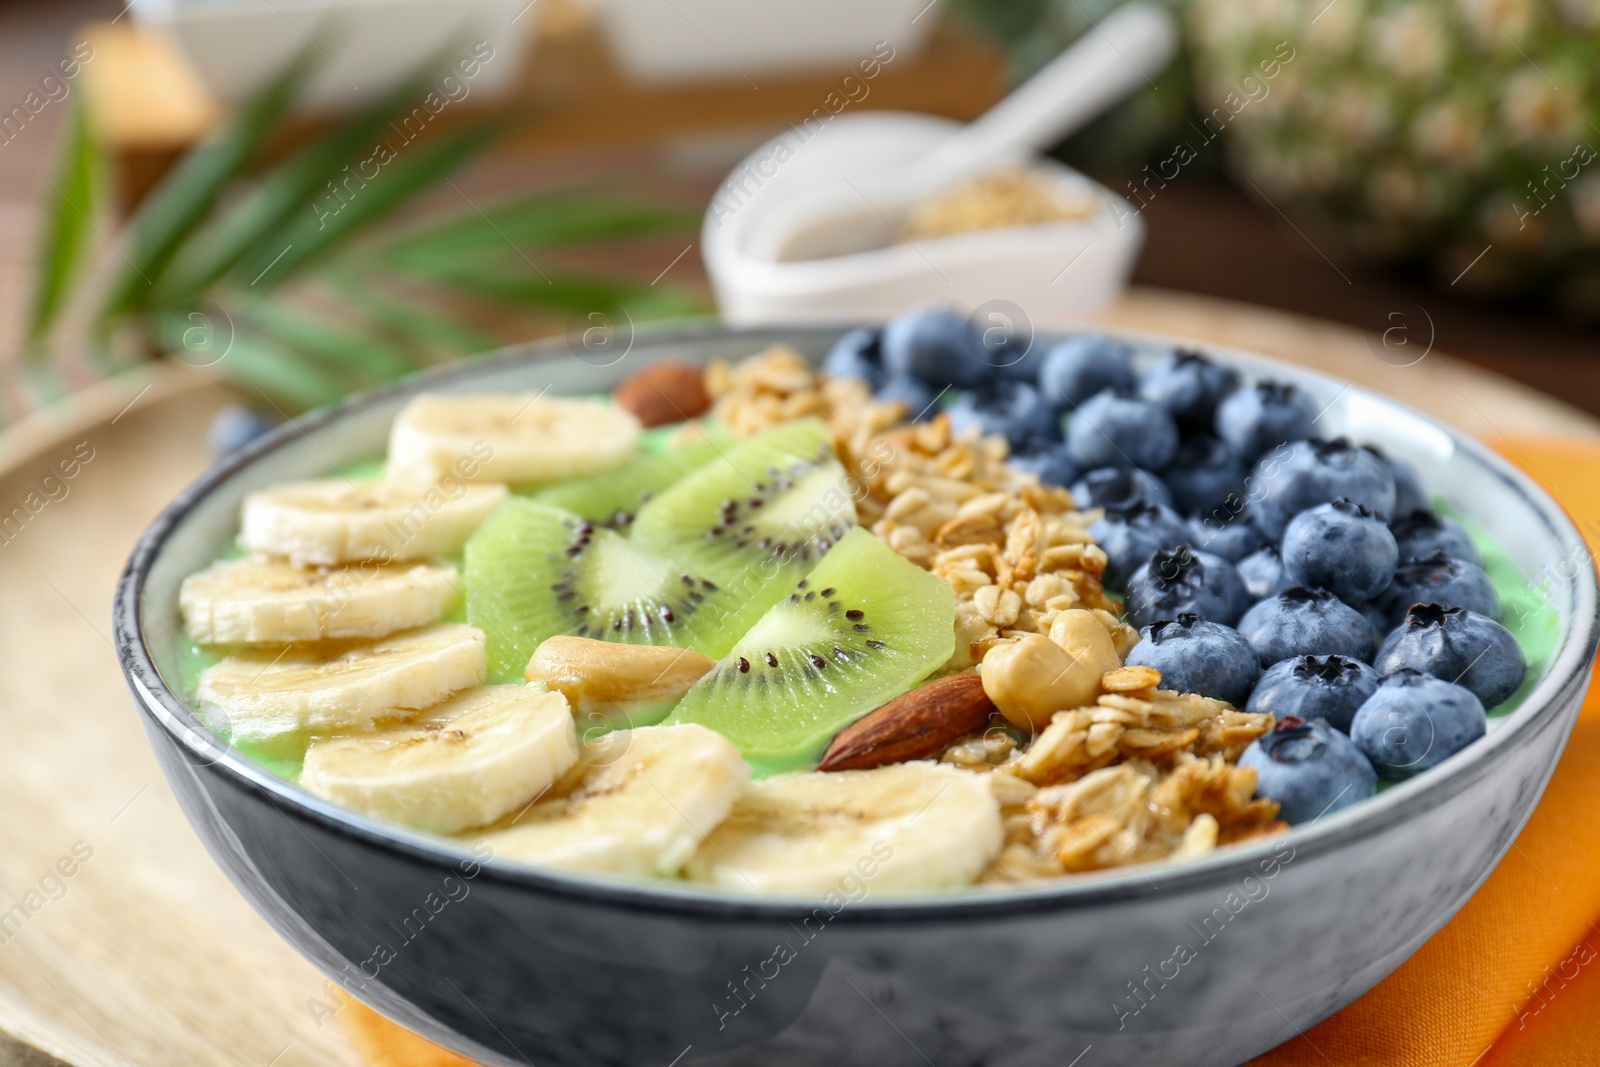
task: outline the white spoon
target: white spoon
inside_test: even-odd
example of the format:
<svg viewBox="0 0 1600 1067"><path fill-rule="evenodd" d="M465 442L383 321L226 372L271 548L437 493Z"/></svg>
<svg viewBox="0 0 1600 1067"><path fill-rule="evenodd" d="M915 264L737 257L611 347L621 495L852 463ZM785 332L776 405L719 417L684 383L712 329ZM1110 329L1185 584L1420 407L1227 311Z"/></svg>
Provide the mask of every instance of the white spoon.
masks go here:
<svg viewBox="0 0 1600 1067"><path fill-rule="evenodd" d="M898 237L899 224L913 204L962 180L1009 165L1023 164L1151 79L1168 61L1176 48L1176 32L1168 12L1144 0L1133 0L1115 11L1005 99L916 160L810 189L778 205L754 226L748 250L751 257L771 261L819 259L887 246Z"/></svg>

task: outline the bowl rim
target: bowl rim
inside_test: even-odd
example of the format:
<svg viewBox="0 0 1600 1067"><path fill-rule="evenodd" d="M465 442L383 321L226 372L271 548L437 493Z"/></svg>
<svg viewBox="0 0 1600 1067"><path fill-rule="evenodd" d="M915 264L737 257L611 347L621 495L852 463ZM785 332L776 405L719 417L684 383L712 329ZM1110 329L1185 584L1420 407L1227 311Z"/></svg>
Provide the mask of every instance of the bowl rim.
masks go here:
<svg viewBox="0 0 1600 1067"><path fill-rule="evenodd" d="M1548 728L1570 728L1579 692L1586 687L1600 632L1600 593L1590 551L1565 511L1541 487L1481 442L1380 393L1248 350L1157 333L1093 324L1048 333L1091 330L1138 343L1198 351L1255 373L1282 373L1341 395L1351 392L1390 406L1438 431L1513 489L1556 539L1587 558L1567 580L1574 609L1567 639L1555 648L1545 675L1500 728L1440 764L1445 772L1419 775L1363 802L1285 834L1248 841L1181 863L1124 867L1021 886L875 899L869 894L836 910L829 922L919 924L967 917L1008 918L1231 885L1261 872L1288 847L1290 859L1326 854L1438 805L1492 771L1502 751L1525 743ZM143 634L143 594L149 570L174 532L205 499L267 454L362 409L408 395L520 365L556 360L570 353L568 338L556 337L513 345L480 358L428 370L298 417L214 464L168 503L140 536L119 579L113 602L113 638L121 668L141 710L178 744L239 785L333 832L443 869L473 867L475 877L584 902L675 916L734 921L807 916L823 902L823 897L746 896L686 883L648 882L543 869L484 856L480 850L351 812L303 790L239 754L217 738L162 678ZM835 339L852 324L740 327L711 324L639 328L634 348L749 337L752 349L787 338ZM1497 828L1509 848L1512 837Z"/></svg>

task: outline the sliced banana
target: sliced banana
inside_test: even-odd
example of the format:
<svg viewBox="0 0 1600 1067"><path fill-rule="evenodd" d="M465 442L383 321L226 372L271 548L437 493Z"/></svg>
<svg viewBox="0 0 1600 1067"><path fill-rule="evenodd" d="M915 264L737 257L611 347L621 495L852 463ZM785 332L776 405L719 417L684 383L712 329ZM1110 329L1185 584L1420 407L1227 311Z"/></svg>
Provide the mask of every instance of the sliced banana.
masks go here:
<svg viewBox="0 0 1600 1067"><path fill-rule="evenodd" d="M566 795L538 802L510 824L474 838L490 846L495 856L547 867L642 877L676 875L707 834L725 817L746 786L750 770L731 741L704 727L691 724L615 731L585 745L581 761L589 768Z"/></svg>
<svg viewBox="0 0 1600 1067"><path fill-rule="evenodd" d="M619 407L586 400L548 397L538 394L484 394L462 395L424 394L415 398L399 414L392 425L388 458L389 478L416 484L434 484L452 474L465 481L532 484L592 474L620 467L634 457L641 426L635 417Z"/></svg>
<svg viewBox="0 0 1600 1067"><path fill-rule="evenodd" d="M185 579L178 599L190 639L203 644L276 644L356 637L380 637L436 621L449 611L458 600L456 570L452 566L364 564L334 569L301 569L278 560L246 559L220 562Z"/></svg>
<svg viewBox="0 0 1600 1067"><path fill-rule="evenodd" d="M928 762L912 762L865 770L785 774L753 783L725 821L713 832L687 866L686 876L730 890L764 894L818 895L834 889L850 896L942 889L970 884L998 854L1004 837L999 807L982 775Z"/></svg>
<svg viewBox="0 0 1600 1067"><path fill-rule="evenodd" d="M467 689L409 722L367 734L313 738L307 750L300 784L311 792L368 815L438 833L454 833L493 822L528 805L572 767L580 754L573 717L562 694L515 685L496 685Z"/></svg>
<svg viewBox="0 0 1600 1067"><path fill-rule="evenodd" d="M381 720L410 717L415 711L433 706L461 689L483 683L486 671L485 635L479 629L459 624L438 624L372 641L334 641L279 650L249 650L232 654L202 672L197 691L202 710L217 718L235 737L258 738L294 730L322 733L369 728Z"/></svg>
<svg viewBox="0 0 1600 1067"><path fill-rule="evenodd" d="M508 494L505 485L456 485L431 488L384 483L353 483L337 479L286 484L249 494L243 504L240 543L250 551L288 558L294 565L333 565L370 559L385 563L454 555Z"/></svg>

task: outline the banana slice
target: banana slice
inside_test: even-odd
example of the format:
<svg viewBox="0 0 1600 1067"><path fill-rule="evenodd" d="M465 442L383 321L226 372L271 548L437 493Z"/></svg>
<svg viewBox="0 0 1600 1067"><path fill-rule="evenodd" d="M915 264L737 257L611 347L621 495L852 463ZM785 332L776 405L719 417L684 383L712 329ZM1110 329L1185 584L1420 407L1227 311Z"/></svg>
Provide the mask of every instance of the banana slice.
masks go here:
<svg viewBox="0 0 1600 1067"><path fill-rule="evenodd" d="M454 833L493 822L529 804L574 765L580 753L573 718L564 696L519 685L496 685L465 690L412 721L370 734L313 738L305 756L301 784L311 792L368 815L438 833Z"/></svg>
<svg viewBox="0 0 1600 1067"><path fill-rule="evenodd" d="M523 484L547 482L614 469L633 459L640 428L637 418L619 407L586 400L546 397L541 394L491 394L457 395L427 394L416 397L397 416L392 427L388 455L389 475L393 480L432 485L452 473L465 481Z"/></svg>
<svg viewBox="0 0 1600 1067"><path fill-rule="evenodd" d="M386 563L456 554L507 494L505 485L457 485L437 488L410 487L389 483L351 483L338 479L287 484L249 494L243 504L240 543L251 551L288 558L293 565L331 565L370 559Z"/></svg>
<svg viewBox="0 0 1600 1067"><path fill-rule="evenodd" d="M579 871L646 877L676 875L704 838L726 815L746 786L750 770L733 744L719 734L696 724L618 730L585 745L581 760L590 767L569 793L534 805L507 826L475 838L494 849L494 855L538 865Z"/></svg>
<svg viewBox="0 0 1600 1067"><path fill-rule="evenodd" d="M434 622L448 612L458 600L456 568L448 566L413 565L381 566L373 563L337 569L301 569L279 561L249 559L220 562L183 580L179 603L190 639L203 644L278 644L340 638L379 637Z"/></svg>
<svg viewBox="0 0 1600 1067"><path fill-rule="evenodd" d="M819 895L835 889L849 896L934 890L970 884L1001 850L1003 833L1000 810L983 776L929 762L913 762L864 770L786 774L755 782L688 864L686 876L730 890L766 894Z"/></svg>
<svg viewBox="0 0 1600 1067"><path fill-rule="evenodd" d="M412 712L435 705L457 691L483 683L486 671L485 634L476 628L455 624L439 624L372 641L338 641L281 650L250 650L232 654L202 672L197 693L203 711L224 718L227 729L238 737L259 738L293 730L321 733L370 728L379 720L409 717Z"/></svg>

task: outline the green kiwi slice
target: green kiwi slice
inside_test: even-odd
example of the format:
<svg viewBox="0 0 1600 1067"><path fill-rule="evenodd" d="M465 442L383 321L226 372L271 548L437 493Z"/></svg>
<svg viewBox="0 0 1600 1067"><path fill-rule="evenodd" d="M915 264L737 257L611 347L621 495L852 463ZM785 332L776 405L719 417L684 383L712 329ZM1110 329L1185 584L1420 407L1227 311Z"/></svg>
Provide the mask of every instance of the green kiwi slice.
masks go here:
<svg viewBox="0 0 1600 1067"><path fill-rule="evenodd" d="M785 597L773 606L679 702L670 721L699 723L721 732L737 745L758 774L770 774L816 763L829 740L844 726L905 691L946 662L954 652L954 599L951 585L901 557L866 530L851 529Z"/></svg>
<svg viewBox="0 0 1600 1067"><path fill-rule="evenodd" d="M658 454L643 456L621 469L572 479L539 489L529 494L533 500L566 510L596 524L616 529L626 529L642 505L689 473L715 459L731 446L731 439L722 434L705 436Z"/></svg>
<svg viewBox="0 0 1600 1067"><path fill-rule="evenodd" d="M728 592L711 578L650 551L622 535L575 514L518 496L504 502L466 544L464 566L467 619L486 633L491 681L521 681L528 658L544 639L561 633L617 642L685 647L718 658L783 591L761 591L767 599L753 600Z"/></svg>
<svg viewBox="0 0 1600 1067"><path fill-rule="evenodd" d="M657 495L639 509L630 534L636 542L722 582L776 581L785 586L803 576L856 522L854 496L825 424L814 418L783 423L738 443Z"/></svg>

